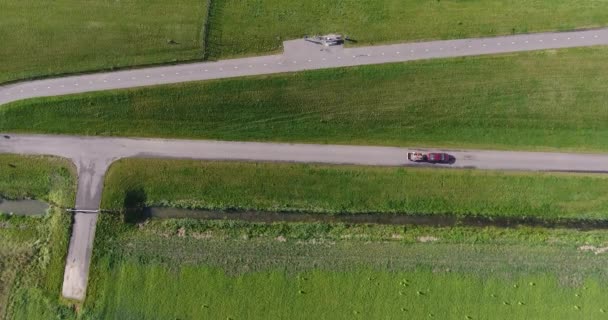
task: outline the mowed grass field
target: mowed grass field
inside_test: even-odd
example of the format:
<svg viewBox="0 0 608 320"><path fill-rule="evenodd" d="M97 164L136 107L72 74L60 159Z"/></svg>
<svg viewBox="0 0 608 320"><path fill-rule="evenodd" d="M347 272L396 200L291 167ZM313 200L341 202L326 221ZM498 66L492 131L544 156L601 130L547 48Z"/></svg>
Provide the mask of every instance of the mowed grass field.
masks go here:
<svg viewBox="0 0 608 320"><path fill-rule="evenodd" d="M102 205L104 209L119 210L125 207L144 206L166 206L220 210L232 209L243 210L308 212L339 214L370 213L436 214L513 217L604 219L608 216L608 178L601 175L581 175L526 173L504 173L491 171L315 165L266 163L208 162L188 160L128 159L114 163L106 177Z"/></svg>
<svg viewBox="0 0 608 320"><path fill-rule="evenodd" d="M50 75L124 67L128 66L199 59L203 58L203 27L207 12L206 2L197 0L181 0L170 2L159 0L95 1L60 0L55 1L17 0L3 0L0 4L0 38L2 42L0 49L0 83L15 80Z"/></svg>
<svg viewBox="0 0 608 320"><path fill-rule="evenodd" d="M68 309L58 303L71 221L71 215L62 211L59 207L73 207L76 187L75 170L67 160L51 157L6 155L0 154L0 198L16 199L33 198L48 201L55 205L45 217L25 217L0 215L0 319L47 319L69 313Z"/></svg>
<svg viewBox="0 0 608 320"><path fill-rule="evenodd" d="M344 272L318 271L299 274L305 281L279 271L262 272L234 277L225 275L221 270L202 267L181 267L173 271L170 267L146 266L133 262L122 263L108 271L111 275L106 279L107 305L101 315L120 319L166 319L172 316L188 319L201 318L226 319L303 319L320 318L343 319L390 319L413 318L419 319L436 317L442 319L511 319L518 318L553 319L592 318L604 316L605 303L601 302L608 290L591 279L587 280L585 290L581 286L570 288L560 286L556 277L544 275L517 277L508 281L497 279L483 280L473 276L458 274L437 274L427 270L418 270L407 272L383 272L363 270ZM178 299L179 303L170 303L171 298ZM576 298L581 291L585 298ZM400 283L407 283L408 287L404 288Z"/></svg>
<svg viewBox="0 0 608 320"><path fill-rule="evenodd" d="M605 232L586 232L557 230L468 228L439 229L406 227L319 225L313 228L306 224L249 225L232 221L210 222L191 220L153 220L137 225L125 225L105 214L97 227L104 236L96 238L96 248L87 300L83 309L84 318L157 319L229 319L403 319L437 318L442 319L561 319L601 317L606 310L605 262L608 256L580 250L581 244L594 245L607 241ZM370 232L379 238L371 241Z"/></svg>
<svg viewBox="0 0 608 320"><path fill-rule="evenodd" d="M608 47L595 47L563 50L423 61L407 63L368 66L193 83L35 99L11 103L0 108L0 130L10 132L28 132L120 136L190 138L383 145L543 150L556 149L575 151L608 151L608 92L604 89L608 80Z"/></svg>
<svg viewBox="0 0 608 320"><path fill-rule="evenodd" d="M13 200L30 199L37 199L47 201L58 206L65 207L72 207L75 201L76 183L76 171L74 166L69 160L50 156L27 156L8 154L0 154L0 199L9 199Z"/></svg>
<svg viewBox="0 0 608 320"><path fill-rule="evenodd" d="M371 44L402 41L460 38L553 30L568 30L577 28L605 26L608 22L608 1L598 0L579 2L564 0L539 0L485 1L481 0L457 1L393 0L362 1L356 0L325 1L321 0L263 0L253 1L231 0L217 0L212 2L208 43L211 57L221 57L253 54L279 50L284 40L302 37L306 35L323 34L337 32L350 36L361 44Z"/></svg>

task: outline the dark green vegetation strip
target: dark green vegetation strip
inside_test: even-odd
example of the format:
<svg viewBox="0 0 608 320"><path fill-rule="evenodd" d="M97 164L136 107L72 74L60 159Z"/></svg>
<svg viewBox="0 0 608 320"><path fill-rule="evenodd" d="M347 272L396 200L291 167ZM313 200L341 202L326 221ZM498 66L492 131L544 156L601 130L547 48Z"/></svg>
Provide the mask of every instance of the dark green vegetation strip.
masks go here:
<svg viewBox="0 0 608 320"><path fill-rule="evenodd" d="M58 207L52 207L48 215L39 218L0 215L0 319L50 319L70 312L63 306L58 304L71 222L71 216ZM0 155L0 196L13 199L33 198L46 200L58 206L69 207L74 206L75 182L75 175L73 167L67 160L51 157L30 157L11 155Z"/></svg>
<svg viewBox="0 0 608 320"><path fill-rule="evenodd" d="M161 0L95 1L62 0L49 2L33 0L3 0L0 6L0 62L0 83L13 80L40 76L154 63L201 59L203 55L203 20L206 15L205 1L197 0L183 0L172 2Z"/></svg>
<svg viewBox="0 0 608 320"><path fill-rule="evenodd" d="M508 149L529 149L608 150L608 92L604 89L608 81L607 47L590 48L428 61L325 70L240 79L232 79L21 101L0 108L0 131L100 135L286 141L351 144L449 146Z"/></svg>
<svg viewBox="0 0 608 320"><path fill-rule="evenodd" d="M253 1L231 0L215 0L211 12L211 27L208 41L212 57L217 57L273 51L279 49L283 40L301 37L305 35L322 34L338 32L351 36L361 44L414 40L459 38L552 30L563 30L581 27L602 26L608 24L608 2L604 0L577 2L566 0L536 0L489 1L479 0L457 1L413 0L381 0L369 1L351 0L335 1L313 0L263 0Z"/></svg>
<svg viewBox="0 0 608 320"><path fill-rule="evenodd" d="M37 199L47 201L58 206L65 207L69 207L73 206L75 200L76 182L76 174L74 166L68 160L60 158L44 156L25 156L5 154L0 154L0 198L15 200L28 199Z"/></svg>
<svg viewBox="0 0 608 320"><path fill-rule="evenodd" d="M289 164L222 162L207 162L184 160L129 159L116 162L107 174L102 206L106 209L119 209L143 205L214 209L245 209L267 211L296 211L326 213L358 213L362 212L428 214L451 214L493 216L527 216L541 218L605 218L608 214L608 176L592 176L510 173L468 170L445 170Z"/></svg>
<svg viewBox="0 0 608 320"><path fill-rule="evenodd" d="M0 271L0 319L63 319L63 316L71 314L71 310L63 304L59 303L59 299L68 245L71 222L71 214L65 212L61 209L55 207L43 218L24 217L0 215Z"/></svg>
<svg viewBox="0 0 608 320"><path fill-rule="evenodd" d="M313 224L248 224L229 221L153 220L137 225L125 225L112 215L104 215L100 221L90 284L84 313L91 318L152 319L228 319L301 319L320 318L343 319L425 319L431 314L438 319L489 319L534 318L539 319L595 318L608 308L605 301L607 274L604 268L608 255L582 251L596 249L608 240L605 232L586 232L534 229L453 228L445 229L381 226L356 226Z"/></svg>

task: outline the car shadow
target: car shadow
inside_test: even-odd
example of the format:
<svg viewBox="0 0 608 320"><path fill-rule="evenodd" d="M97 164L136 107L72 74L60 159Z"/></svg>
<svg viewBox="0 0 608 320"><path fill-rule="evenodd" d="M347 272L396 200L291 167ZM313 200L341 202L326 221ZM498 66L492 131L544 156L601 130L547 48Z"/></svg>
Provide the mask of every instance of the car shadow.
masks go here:
<svg viewBox="0 0 608 320"><path fill-rule="evenodd" d="M345 36L344 41L344 42L348 42L356 44L357 43L359 42L357 40L352 38L348 36Z"/></svg>

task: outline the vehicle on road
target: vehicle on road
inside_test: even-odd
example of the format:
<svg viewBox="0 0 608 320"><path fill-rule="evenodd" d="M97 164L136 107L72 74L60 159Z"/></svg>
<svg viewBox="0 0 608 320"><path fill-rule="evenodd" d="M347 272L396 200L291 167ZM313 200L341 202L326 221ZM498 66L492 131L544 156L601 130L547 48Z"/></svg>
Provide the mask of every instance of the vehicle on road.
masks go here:
<svg viewBox="0 0 608 320"><path fill-rule="evenodd" d="M450 160L450 156L446 153L429 153L427 156L427 161L431 163L448 163Z"/></svg>
<svg viewBox="0 0 608 320"><path fill-rule="evenodd" d="M344 43L344 38L342 35L336 34L329 34L327 35L310 37L306 36L303 38L307 41L325 46L331 46L340 45Z"/></svg>
<svg viewBox="0 0 608 320"><path fill-rule="evenodd" d="M408 156L407 156L409 161L417 162L440 163L450 163L453 158L449 154L445 153L431 153L425 154L421 152L408 152Z"/></svg>
<svg viewBox="0 0 608 320"><path fill-rule="evenodd" d="M416 162L423 162L427 161L427 159L426 155L421 152L408 152L408 160Z"/></svg>

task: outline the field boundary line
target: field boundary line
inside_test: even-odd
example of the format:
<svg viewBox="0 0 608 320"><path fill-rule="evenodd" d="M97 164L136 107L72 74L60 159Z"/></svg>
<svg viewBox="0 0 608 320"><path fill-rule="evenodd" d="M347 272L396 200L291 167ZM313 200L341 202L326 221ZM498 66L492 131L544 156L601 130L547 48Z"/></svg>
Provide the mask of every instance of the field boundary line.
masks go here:
<svg viewBox="0 0 608 320"><path fill-rule="evenodd" d="M212 11L214 1L212 0L205 0L206 2L206 14L204 18L201 34L202 40L203 51L202 58L203 60L207 60L209 53L208 47L208 43L209 31L211 23L210 24L211 16L211 9Z"/></svg>

